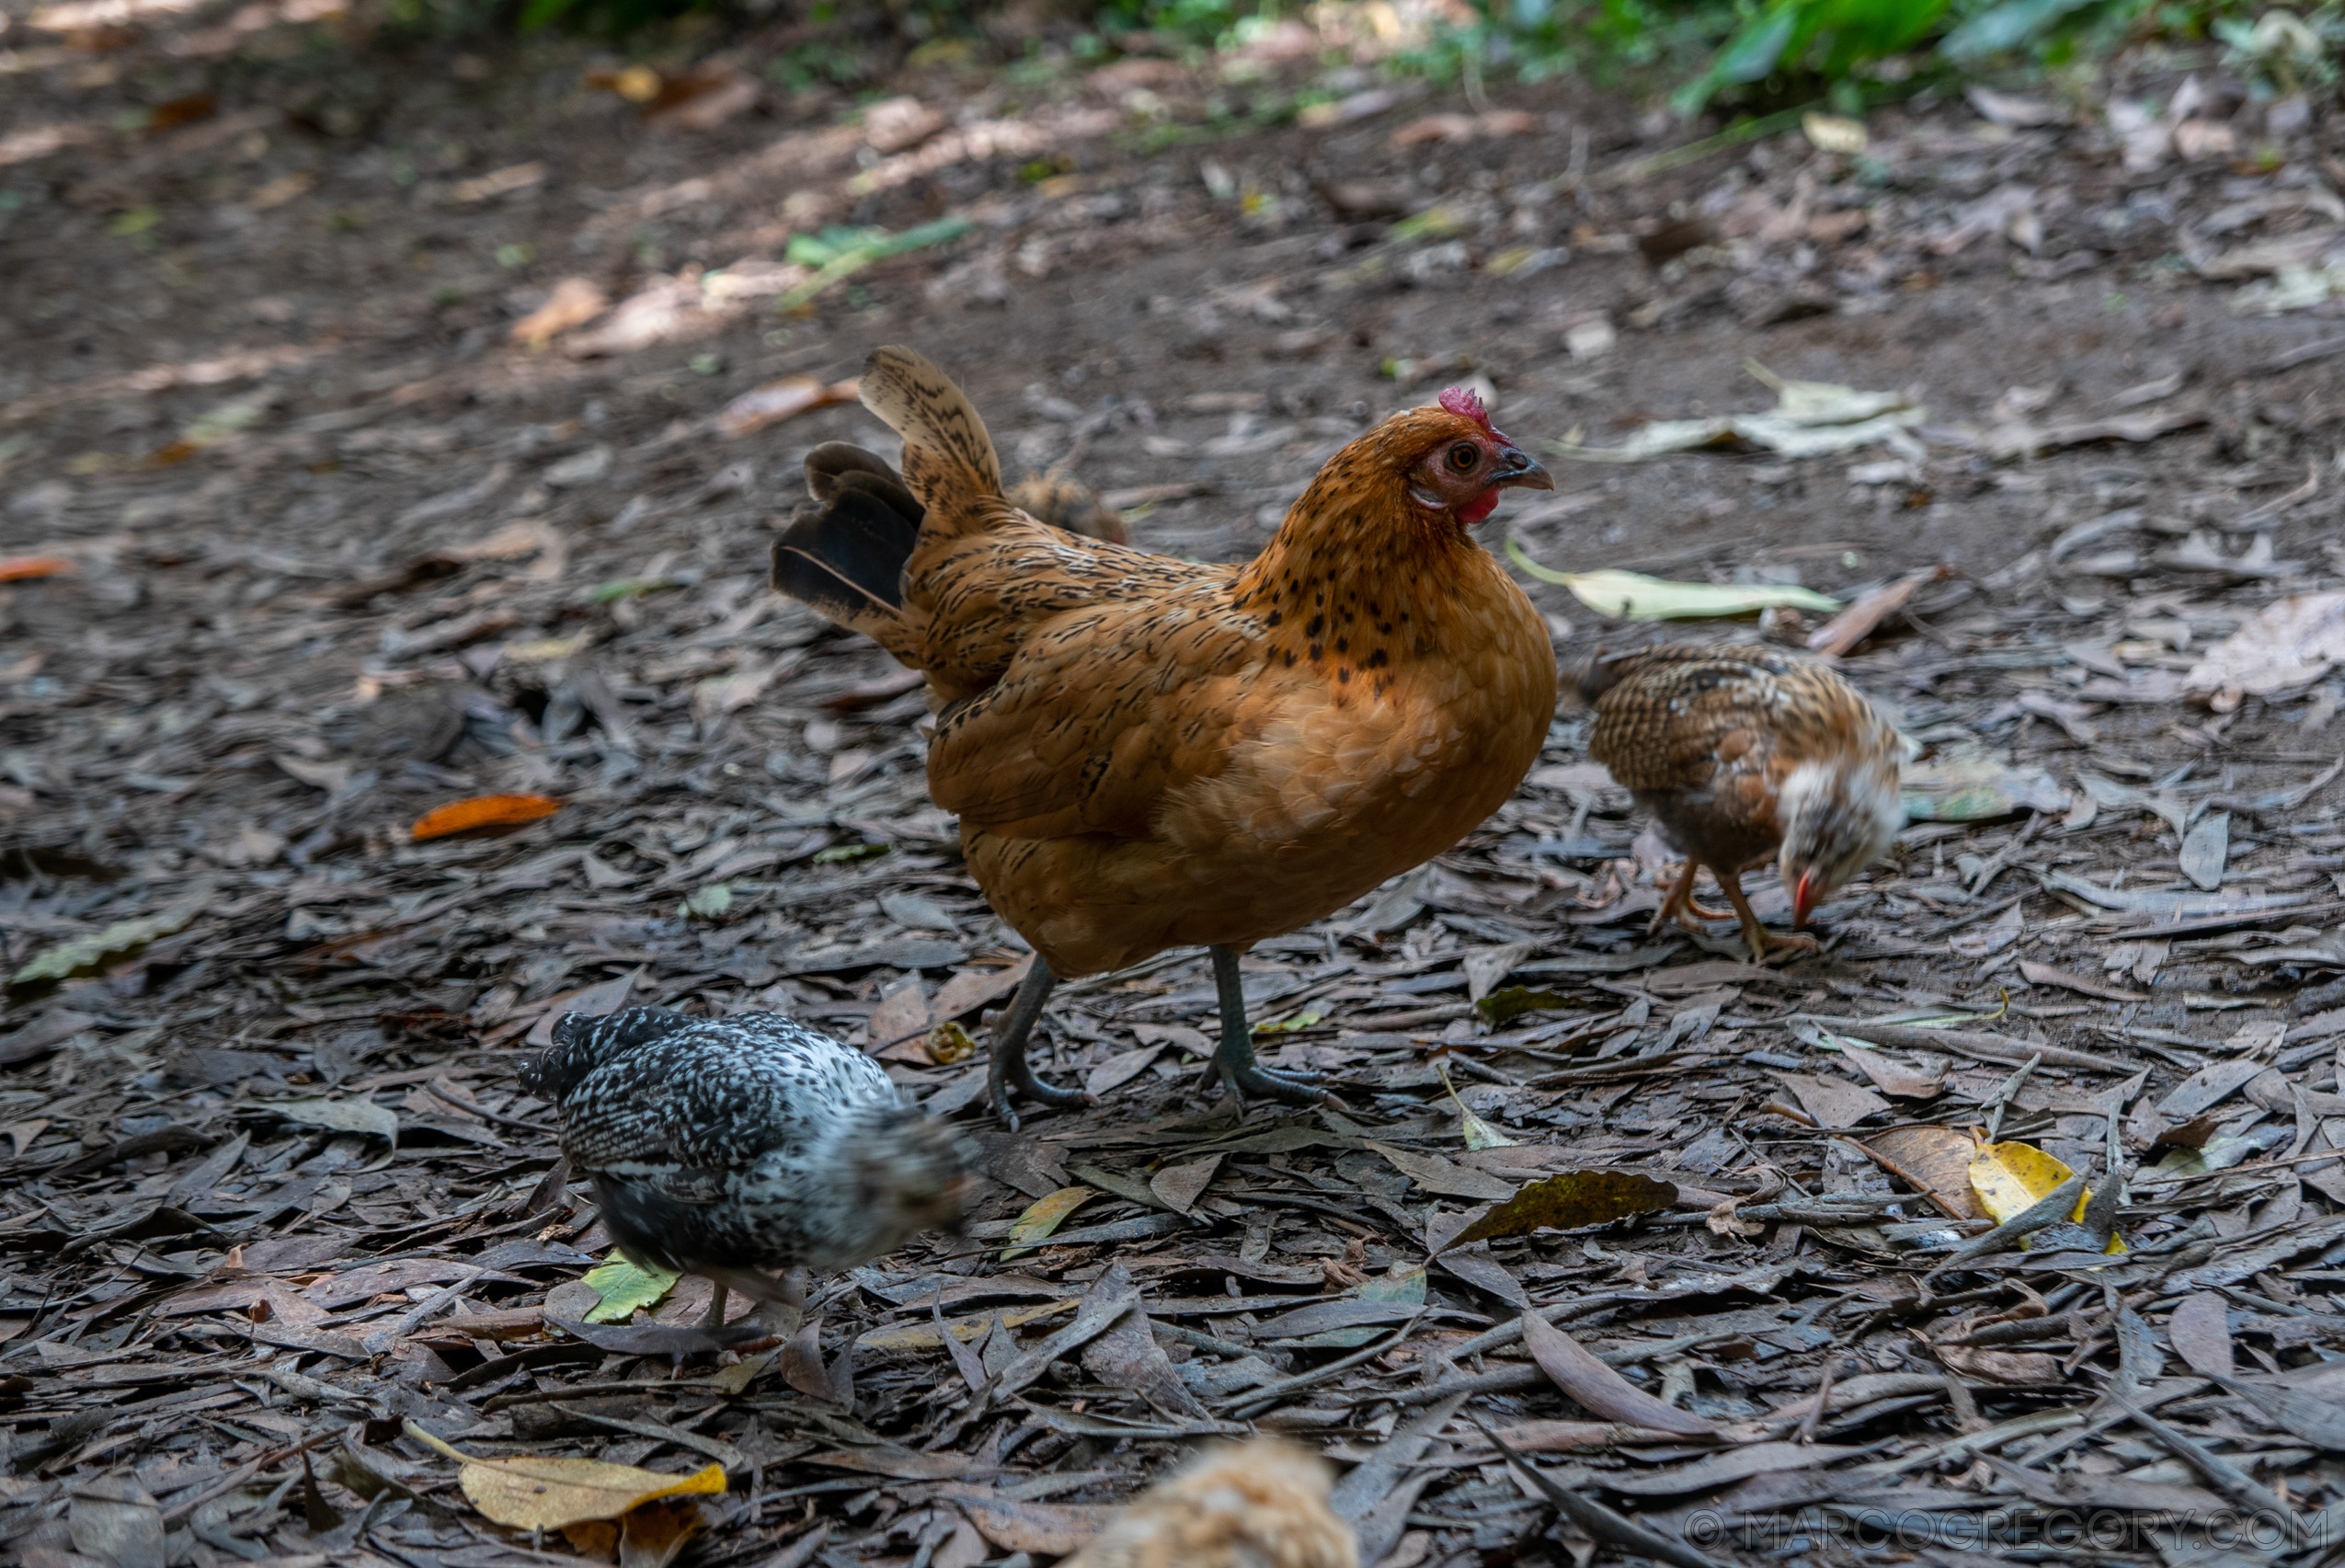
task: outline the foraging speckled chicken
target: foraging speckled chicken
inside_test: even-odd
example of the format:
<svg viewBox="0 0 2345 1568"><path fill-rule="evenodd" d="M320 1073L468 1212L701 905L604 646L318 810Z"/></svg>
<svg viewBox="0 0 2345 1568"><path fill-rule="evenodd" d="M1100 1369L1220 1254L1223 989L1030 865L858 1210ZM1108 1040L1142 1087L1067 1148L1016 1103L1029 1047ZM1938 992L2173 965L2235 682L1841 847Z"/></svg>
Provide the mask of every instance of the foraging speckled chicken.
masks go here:
<svg viewBox="0 0 2345 1568"><path fill-rule="evenodd" d="M1331 1474L1327 1462L1297 1445L1278 1438L1260 1438L1214 1450L1124 1507L1095 1538L1058 1568L1356 1568L1358 1557L1355 1534L1330 1506Z"/></svg>
<svg viewBox="0 0 2345 1568"><path fill-rule="evenodd" d="M1253 562L1208 566L1116 546L1041 525L1005 497L998 457L981 418L948 376L908 348L876 349L860 383L863 401L904 437L902 470L844 442L819 446L806 460L811 499L773 547L774 585L924 672L938 717L926 764L932 798L957 817L967 866L990 903L1036 953L990 1055L995 1106L1009 1118L1009 1091L1056 1106L1087 1097L1038 1081L1025 1060L1026 1042L1054 983L1127 967L1173 946L1211 948L1222 1029L1214 1067L1231 1093L1311 1103L1313 1080L1257 1064L1238 964L1252 945L1323 918L1455 843L1504 802L1538 756L1554 710L1555 670L1550 635L1527 597L1470 534L1512 486L1552 487L1547 472L1493 427L1480 398L1464 387L1383 421L1333 456Z"/></svg>
<svg viewBox="0 0 2345 1568"><path fill-rule="evenodd" d="M1766 647L1665 645L1596 658L1575 678L1578 693L1596 712L1588 751L1653 815L1664 838L1687 858L1653 923L1693 914L1721 919L1690 900L1696 870L1710 867L1739 918L1754 962L1763 962L1770 947L1815 947L1813 937L1767 933L1740 888L1740 872L1776 857L1801 925L1819 902L1886 851L1905 819L1899 795L1900 737L1864 697L1823 664Z"/></svg>
<svg viewBox="0 0 2345 1568"><path fill-rule="evenodd" d="M701 1018L656 1008L635 1008L601 1017L568 1013L554 1026L554 1047L520 1074L523 1088L561 1108L561 1147L576 1170L595 1179L606 1227L631 1258L710 1279L715 1288L707 1322L722 1322L728 1287L795 1311L802 1305L806 1271L843 1269L891 1253L921 1231L956 1226L970 1182L952 1131L907 1104L883 1070L866 1055L778 1014ZM780 1282L760 1271L787 1270Z"/></svg>

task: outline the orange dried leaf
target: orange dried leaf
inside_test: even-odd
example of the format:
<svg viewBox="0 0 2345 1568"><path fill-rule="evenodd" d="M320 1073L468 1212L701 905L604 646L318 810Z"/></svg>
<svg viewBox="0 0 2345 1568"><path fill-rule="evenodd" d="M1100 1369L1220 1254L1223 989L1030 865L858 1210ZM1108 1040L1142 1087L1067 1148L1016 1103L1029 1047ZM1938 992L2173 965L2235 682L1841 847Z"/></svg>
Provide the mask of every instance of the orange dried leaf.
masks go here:
<svg viewBox="0 0 2345 1568"><path fill-rule="evenodd" d="M430 810L411 826L411 839L418 841L464 832L521 825L550 816L561 808L562 802L539 795L494 795L461 800Z"/></svg>
<svg viewBox="0 0 2345 1568"><path fill-rule="evenodd" d="M71 573L74 570L74 564L69 558L43 556L0 557L0 581L28 580Z"/></svg>

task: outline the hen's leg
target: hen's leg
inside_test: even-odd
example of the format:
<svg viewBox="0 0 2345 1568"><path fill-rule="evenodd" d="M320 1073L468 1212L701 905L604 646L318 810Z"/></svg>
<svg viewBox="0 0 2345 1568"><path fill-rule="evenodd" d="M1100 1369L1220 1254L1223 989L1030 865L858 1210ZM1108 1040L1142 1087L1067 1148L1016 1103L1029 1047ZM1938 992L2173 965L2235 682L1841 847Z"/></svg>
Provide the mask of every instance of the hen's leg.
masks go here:
<svg viewBox="0 0 2345 1568"><path fill-rule="evenodd" d="M1734 909L1750 952L1750 962L1764 965L1772 950L1818 950L1820 945L1814 937L1800 933L1777 934L1768 933L1756 917L1741 887L1739 874L1731 874L1722 878L1722 885Z"/></svg>
<svg viewBox="0 0 2345 1568"><path fill-rule="evenodd" d="M725 1322L729 1292L727 1284L724 1280L712 1278L712 1299L700 1326L706 1331L721 1327Z"/></svg>
<svg viewBox="0 0 2345 1568"><path fill-rule="evenodd" d="M997 1038L992 1042L989 1068L989 1093L998 1115L1013 1132L1020 1125L1009 1099L1012 1090L1046 1106L1056 1108L1092 1104L1092 1096L1079 1090L1061 1089L1042 1082L1035 1075L1026 1059L1027 1042L1057 979L1038 953L1026 977L1018 989Z"/></svg>
<svg viewBox="0 0 2345 1568"><path fill-rule="evenodd" d="M1699 905L1692 897L1692 888L1700 865L1689 856L1685 862L1681 871L1649 925L1648 936L1657 933L1664 924L1674 919L1687 930L1697 929L1687 917L1690 914L1703 920L1719 920L1729 918L1729 911L1710 910Z"/></svg>
<svg viewBox="0 0 2345 1568"><path fill-rule="evenodd" d="M1213 1065L1232 1095L1241 1103L1250 1094L1303 1104L1316 1104L1323 1100L1318 1074L1264 1069L1256 1061L1239 970L1239 956L1234 949L1218 946L1211 949L1221 1025L1221 1040Z"/></svg>

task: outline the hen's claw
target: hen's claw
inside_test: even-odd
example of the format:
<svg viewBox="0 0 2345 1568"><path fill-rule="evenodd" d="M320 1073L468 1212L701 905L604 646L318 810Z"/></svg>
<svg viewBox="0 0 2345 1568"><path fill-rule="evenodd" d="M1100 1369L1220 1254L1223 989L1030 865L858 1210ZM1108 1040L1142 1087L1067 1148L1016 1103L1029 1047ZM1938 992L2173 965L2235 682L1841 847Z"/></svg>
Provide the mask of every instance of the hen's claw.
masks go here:
<svg viewBox="0 0 2345 1568"><path fill-rule="evenodd" d="M1332 1099L1320 1086L1321 1075L1306 1071L1267 1069L1256 1062L1235 949L1217 946L1211 950L1223 1036L1210 1069L1241 1107L1247 1095L1305 1105L1330 1104Z"/></svg>
<svg viewBox="0 0 2345 1568"><path fill-rule="evenodd" d="M997 1114L1012 1132L1019 1129L1019 1120L1011 1104L1011 1091L1048 1108L1062 1108L1096 1104L1095 1098L1081 1089L1062 1089L1045 1082L1035 1076L1025 1056L1030 1036L1057 979L1038 954L1026 978L1021 983L991 1047L989 1068L989 1094Z"/></svg>
<svg viewBox="0 0 2345 1568"><path fill-rule="evenodd" d="M1224 1061L1218 1054L1213 1067L1227 1088L1242 1102L1248 1095L1301 1105L1317 1105L1328 1103L1329 1095L1321 1086L1323 1078L1320 1073L1264 1068L1251 1059L1241 1064Z"/></svg>

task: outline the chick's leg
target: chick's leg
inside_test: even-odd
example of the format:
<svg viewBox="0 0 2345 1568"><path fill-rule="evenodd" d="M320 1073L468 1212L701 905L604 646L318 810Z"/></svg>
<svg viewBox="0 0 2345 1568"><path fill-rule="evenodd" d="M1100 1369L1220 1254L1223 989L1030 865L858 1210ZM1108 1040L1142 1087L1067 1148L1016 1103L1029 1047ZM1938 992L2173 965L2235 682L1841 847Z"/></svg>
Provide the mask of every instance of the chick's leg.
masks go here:
<svg viewBox="0 0 2345 1568"><path fill-rule="evenodd" d="M1692 890L1700 864L1689 857L1649 924L1648 935L1653 934L1673 919L1688 930L1697 929L1688 915L1706 921L1728 918L1728 911L1713 910L1699 905L1692 897Z"/></svg>
<svg viewBox="0 0 2345 1568"><path fill-rule="evenodd" d="M998 1115L1013 1132L1020 1125L1009 1101L1012 1090L1049 1108L1093 1104L1092 1097L1081 1091L1058 1088L1037 1080L1026 1059L1027 1044L1057 979L1038 953L1026 977L1018 989L997 1038L992 1042L989 1068L989 1093Z"/></svg>
<svg viewBox="0 0 2345 1568"><path fill-rule="evenodd" d="M1722 878L1722 884L1739 921L1754 964L1765 964L1771 951L1779 950L1816 951L1821 946L1814 937L1800 933L1769 933L1759 921L1742 889L1739 874L1729 874Z"/></svg>
<svg viewBox="0 0 2345 1568"><path fill-rule="evenodd" d="M1318 1074L1264 1069L1256 1061L1239 969L1239 954L1233 949L1218 946L1211 949L1221 1025L1221 1038L1213 1065L1232 1095L1241 1103L1247 1095L1256 1095L1300 1104L1316 1104L1324 1099Z"/></svg>

